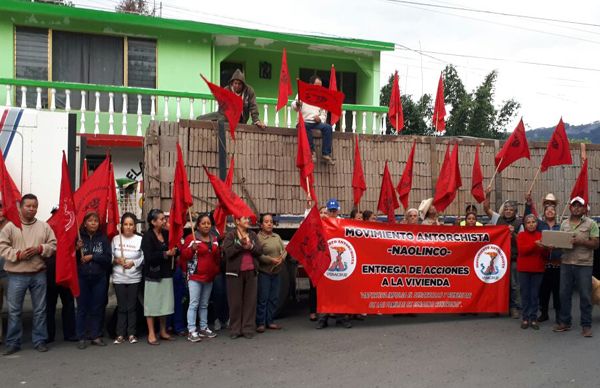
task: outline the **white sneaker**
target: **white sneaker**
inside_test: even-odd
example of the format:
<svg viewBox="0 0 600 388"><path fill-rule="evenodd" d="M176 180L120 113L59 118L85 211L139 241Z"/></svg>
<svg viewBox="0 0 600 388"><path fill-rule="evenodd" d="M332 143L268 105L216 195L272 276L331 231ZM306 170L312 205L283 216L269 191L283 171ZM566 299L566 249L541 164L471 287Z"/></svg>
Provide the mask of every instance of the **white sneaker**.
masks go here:
<svg viewBox="0 0 600 388"><path fill-rule="evenodd" d="M217 333L216 333L212 331L207 327L206 329L200 330L199 335L202 338L213 338L217 336Z"/></svg>
<svg viewBox="0 0 600 388"><path fill-rule="evenodd" d="M197 331L196 333L195 331L188 334L187 340L191 342L200 342L201 340L201 338Z"/></svg>

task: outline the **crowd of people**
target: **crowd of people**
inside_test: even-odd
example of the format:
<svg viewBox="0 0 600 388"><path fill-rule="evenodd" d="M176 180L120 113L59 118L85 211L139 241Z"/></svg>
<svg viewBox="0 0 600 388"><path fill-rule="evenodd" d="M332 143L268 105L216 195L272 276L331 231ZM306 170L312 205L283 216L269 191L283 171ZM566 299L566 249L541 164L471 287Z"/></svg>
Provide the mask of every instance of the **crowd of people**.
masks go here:
<svg viewBox="0 0 600 388"><path fill-rule="evenodd" d="M186 226L184 237L176 248L168 249L169 229L168 217L161 209L152 209L147 215L147 230L141 237L136 231L138 220L133 213L125 213L120 220L120 233L109 242L96 212L85 214L76 246L76 257L80 294L74 299L70 291L54 282L56 238L47 223L36 218L38 202L36 195L26 193L20 201L21 230L6 219L0 204L0 308L4 295L8 303L8 322L5 338L0 334L6 345L5 356L21 350L23 304L26 291L30 292L33 312L32 343L38 351L45 352L56 337L55 317L57 300L61 297L63 339L77 343L78 349L85 349L88 345L105 346L106 309L110 284L114 287L117 302L114 326L114 344L137 343L142 330L147 332L146 343L154 346L182 335L194 343L217 336L218 331L228 327L230 338L253 338L255 334L282 328L274 321L278 306L280 274L287 256L282 239L274 231L274 214L262 214L258 221L259 232L252 230L249 218L234 218L235 227L220 236L210 214L202 214ZM588 205L583 198L575 197L568 202L569 217L561 222L557 215L557 200L551 193L544 197L542 217L535 216L531 196L527 196L524 214L519 217L517 201L505 201L498 214L490 209L489 192L482 206L492 225L508 225L511 235L510 317L521 319L521 328L539 330L539 323L549 319L549 303L551 295L555 312L555 332L569 331L572 327L571 302L573 290L579 293L582 336L591 337L593 251L599 247L599 226L587 215ZM364 319L364 315L345 315L317 314L317 290L311 285L309 296L309 317L321 329L327 327L331 317L344 328L352 328L351 319ZM430 199L422 202L418 209L408 209L401 222L410 225L444 225ZM545 230L559 230L572 234L572 249L558 249L542 243L541 233ZM470 204L453 225L468 227L482 226L475 206ZM331 198L320 210L321 217L340 217L340 203ZM354 211L350 215L352 219L376 222L378 217L370 210Z"/></svg>

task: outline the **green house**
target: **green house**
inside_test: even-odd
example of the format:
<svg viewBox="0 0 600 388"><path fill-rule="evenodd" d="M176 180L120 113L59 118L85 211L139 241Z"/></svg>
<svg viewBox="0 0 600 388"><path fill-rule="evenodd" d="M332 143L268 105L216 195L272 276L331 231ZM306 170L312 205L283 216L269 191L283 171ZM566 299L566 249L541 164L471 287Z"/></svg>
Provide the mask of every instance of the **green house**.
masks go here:
<svg viewBox="0 0 600 388"><path fill-rule="evenodd" d="M280 33L197 22L111 12L16 0L2 0L0 6L0 87L0 106L17 106L35 109L67 110L78 114L78 133L142 136L149 120L176 120L189 118L215 110L214 101L199 74L218 84L225 85L236 68L242 69L248 82L256 91L261 119L271 126L292 127L295 123L295 114L289 110L275 113L282 50L286 48L290 77L306 80L313 74L319 74L327 87L331 66L335 65L338 90L345 92L344 116L335 130L377 133L384 127L386 107L378 107L379 91L380 52L394 49L393 43Z"/></svg>

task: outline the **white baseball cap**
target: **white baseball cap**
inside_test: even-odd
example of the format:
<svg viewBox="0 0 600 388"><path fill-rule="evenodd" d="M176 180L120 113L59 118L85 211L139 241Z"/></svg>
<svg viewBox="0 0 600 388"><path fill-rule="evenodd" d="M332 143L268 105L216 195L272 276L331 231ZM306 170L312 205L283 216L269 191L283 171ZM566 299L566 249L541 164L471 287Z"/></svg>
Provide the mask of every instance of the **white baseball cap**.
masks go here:
<svg viewBox="0 0 600 388"><path fill-rule="evenodd" d="M573 203L578 202L583 205L587 205L586 204L585 200L581 197L580 196L576 196L570 200L570 204L575 204Z"/></svg>

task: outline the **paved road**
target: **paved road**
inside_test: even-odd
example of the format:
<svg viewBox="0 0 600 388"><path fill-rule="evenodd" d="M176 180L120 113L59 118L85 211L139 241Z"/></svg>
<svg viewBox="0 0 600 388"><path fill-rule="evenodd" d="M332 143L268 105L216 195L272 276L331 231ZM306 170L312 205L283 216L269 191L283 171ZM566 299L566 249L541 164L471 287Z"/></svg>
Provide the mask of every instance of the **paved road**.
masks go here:
<svg viewBox="0 0 600 388"><path fill-rule="evenodd" d="M182 339L152 347L142 342L135 344L110 345L104 348L91 347L80 351L71 343L55 343L47 354L39 354L27 343L22 351L11 357L0 357L0 387L126 387L142 385L149 387L273 387L277 386L304 387L481 387L600 387L600 358L598 354L600 334L600 312L594 311L596 337L589 339L582 338L578 328L566 333L552 333L550 323L545 322L539 332L519 329L519 321L504 317L498 318L447 315L408 317L369 317L363 322L356 322L353 329L333 327L317 331L305 315L306 306L301 305L286 318L279 321L286 329L262 334L251 340L242 338L231 341L226 334L194 345Z"/></svg>

